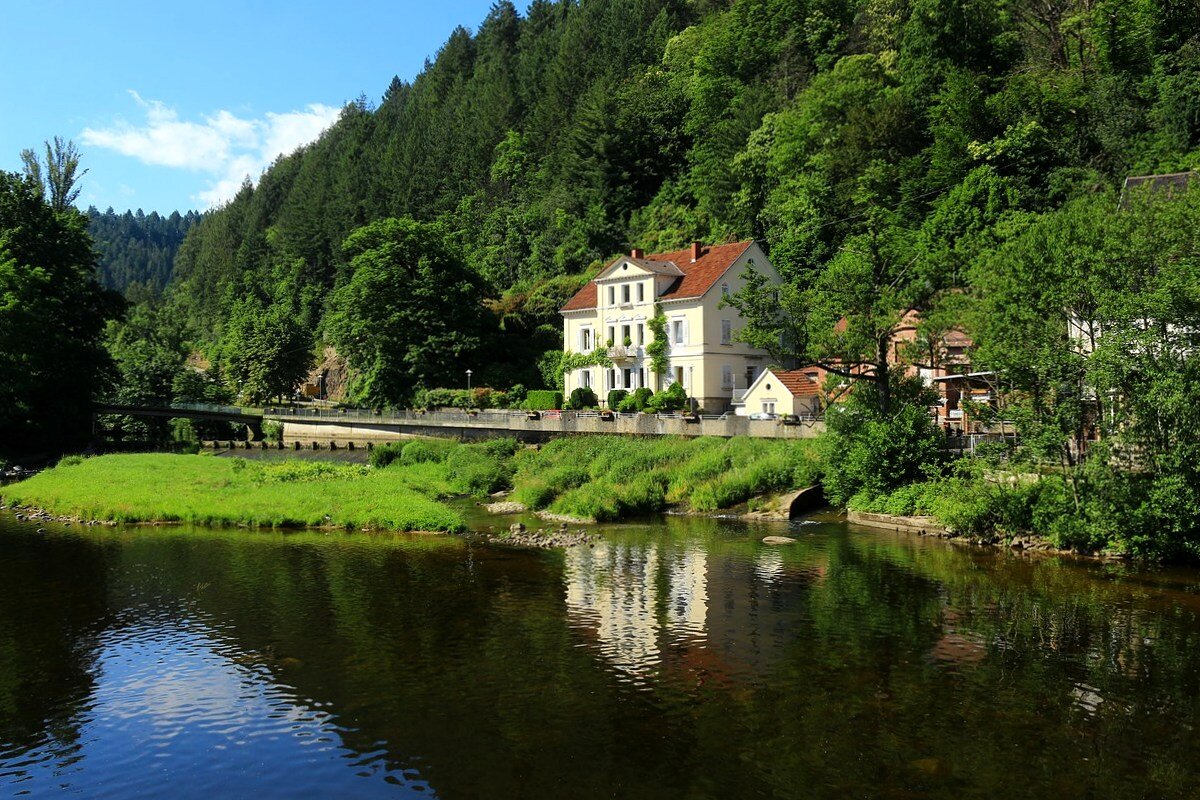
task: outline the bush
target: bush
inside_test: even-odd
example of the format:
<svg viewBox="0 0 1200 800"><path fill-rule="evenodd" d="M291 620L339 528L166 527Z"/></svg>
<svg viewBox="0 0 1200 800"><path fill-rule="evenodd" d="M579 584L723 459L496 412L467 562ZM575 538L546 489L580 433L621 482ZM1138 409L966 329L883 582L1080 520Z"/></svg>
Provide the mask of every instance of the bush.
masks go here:
<svg viewBox="0 0 1200 800"><path fill-rule="evenodd" d="M56 466L63 467L67 467L76 466L83 463L84 457L80 455L69 455L60 459ZM0 461L0 469L5 466L4 462Z"/></svg>
<svg viewBox="0 0 1200 800"><path fill-rule="evenodd" d="M510 457L517 447L515 441L510 439L497 439L485 443L470 445L460 445L451 450L445 461L448 481L457 491L478 496L489 494L505 488L509 485L513 471Z"/></svg>
<svg viewBox="0 0 1200 800"><path fill-rule="evenodd" d="M389 442L384 444L376 446L370 451L368 460L371 466L377 468L383 468L388 466L399 459L405 443L401 442Z"/></svg>
<svg viewBox="0 0 1200 800"><path fill-rule="evenodd" d="M444 462L451 452L459 446L456 441L444 439L419 439L404 443L401 451L400 462L406 465L411 465L421 463L439 463Z"/></svg>
<svg viewBox="0 0 1200 800"><path fill-rule="evenodd" d="M594 391L587 387L578 387L571 392L569 400L567 404L567 408L573 410L579 410L597 407L599 403L598 399Z"/></svg>
<svg viewBox="0 0 1200 800"><path fill-rule="evenodd" d="M675 382L665 390L649 398L646 410L653 412L660 412L664 413L678 411L688 406L688 399L681 383Z"/></svg>
<svg viewBox="0 0 1200 800"><path fill-rule="evenodd" d="M650 400L654 395L653 391L645 387L637 389L622 401L619 406L618 410L625 413L641 412L645 410Z"/></svg>
<svg viewBox="0 0 1200 800"><path fill-rule="evenodd" d="M531 410L552 410L561 409L563 405L563 396L562 392L553 390L528 390L524 406L525 408Z"/></svg>
<svg viewBox="0 0 1200 800"><path fill-rule="evenodd" d="M900 382L896 387L896 404L889 418L883 418L873 404L873 399L867 387L859 385L849 399L826 415L827 431L821 438L825 464L824 488L827 498L835 505L846 505L850 499L863 492L872 497L887 495L900 486L925 480L940 472L942 434L931 419L917 386Z"/></svg>
<svg viewBox="0 0 1200 800"><path fill-rule="evenodd" d="M451 389L439 388L419 390L415 393L412 404L416 408L434 409L439 408L456 408L465 410L474 409L501 408L507 407L509 402L506 393L487 387L476 387L471 389Z"/></svg>
<svg viewBox="0 0 1200 800"><path fill-rule="evenodd" d="M281 442L283 437L283 423L272 420L267 420L262 423L262 432L265 441L276 443Z"/></svg>
<svg viewBox="0 0 1200 800"><path fill-rule="evenodd" d="M614 389L609 391L607 398L607 407L611 410L619 410L622 403L630 393L623 389Z"/></svg>

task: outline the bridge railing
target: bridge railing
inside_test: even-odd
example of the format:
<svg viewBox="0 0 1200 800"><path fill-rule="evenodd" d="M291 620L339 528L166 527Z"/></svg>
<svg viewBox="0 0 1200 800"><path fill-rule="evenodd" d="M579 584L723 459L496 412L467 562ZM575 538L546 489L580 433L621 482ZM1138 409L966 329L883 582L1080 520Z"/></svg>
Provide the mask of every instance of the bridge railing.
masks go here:
<svg viewBox="0 0 1200 800"><path fill-rule="evenodd" d="M102 410L111 410L110 413L119 414L122 409L133 410L143 409L148 410L189 412L248 417L258 417L263 415L263 410L258 408L206 403L138 401L115 401L101 402L96 405Z"/></svg>

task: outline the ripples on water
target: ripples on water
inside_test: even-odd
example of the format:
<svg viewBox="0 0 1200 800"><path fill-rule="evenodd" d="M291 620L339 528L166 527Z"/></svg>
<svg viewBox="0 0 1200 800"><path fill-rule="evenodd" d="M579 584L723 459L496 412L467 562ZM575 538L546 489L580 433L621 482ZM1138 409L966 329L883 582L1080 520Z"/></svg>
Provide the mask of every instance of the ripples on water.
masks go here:
<svg viewBox="0 0 1200 800"><path fill-rule="evenodd" d="M760 537L780 530L672 517L658 525L611 526L596 547L532 553L448 538L230 532L174 529L35 532L0 519L0 791L15 796L148 797L740 797L1187 796L1200 773L1198 581L1189 572L1149 572L979 551L826 523L793 526L794 546L766 547Z"/></svg>

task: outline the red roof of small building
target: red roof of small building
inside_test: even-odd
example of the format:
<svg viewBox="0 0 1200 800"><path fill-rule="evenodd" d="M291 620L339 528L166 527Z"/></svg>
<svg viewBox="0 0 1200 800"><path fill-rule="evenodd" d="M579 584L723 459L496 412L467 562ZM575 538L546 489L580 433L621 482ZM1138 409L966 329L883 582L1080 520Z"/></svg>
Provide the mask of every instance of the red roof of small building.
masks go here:
<svg viewBox="0 0 1200 800"><path fill-rule="evenodd" d="M804 370L776 371L772 370L770 374L775 376L788 392L794 397L811 397L819 395L819 382L822 370L814 368ZM816 373L817 380L811 379L810 373Z"/></svg>
<svg viewBox="0 0 1200 800"><path fill-rule="evenodd" d="M604 272L614 264L624 260L654 262L670 262L684 274L678 278L660 295L659 299L673 300L699 297L705 294L740 256L753 244L752 240L735 243L702 247L700 258L693 262L691 258L691 247L676 251L646 256L642 259L633 259L627 256L615 259L606 266ZM570 311L597 307L597 285L594 279L588 282L562 307L561 311Z"/></svg>

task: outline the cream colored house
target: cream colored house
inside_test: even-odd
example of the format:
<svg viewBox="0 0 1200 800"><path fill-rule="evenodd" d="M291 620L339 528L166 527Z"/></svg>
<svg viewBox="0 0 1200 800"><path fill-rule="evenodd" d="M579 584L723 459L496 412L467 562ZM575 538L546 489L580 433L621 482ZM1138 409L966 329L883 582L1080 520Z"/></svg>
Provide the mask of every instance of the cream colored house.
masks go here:
<svg viewBox="0 0 1200 800"><path fill-rule="evenodd" d="M765 369L751 385L740 402L735 405L735 413L740 416L771 417L790 415L805 417L815 416L821 413L821 384L827 373L818 366L806 369L785 371L776 369Z"/></svg>
<svg viewBox="0 0 1200 800"><path fill-rule="evenodd" d="M706 412L724 413L762 371L768 354L733 340L742 323L736 308L720 307L722 298L738 291L744 285L741 276L749 267L778 283L780 279L763 250L753 240L733 244L706 246L696 242L689 249L646 256L640 249L611 262L561 309L564 320L564 352L588 354L603 347L613 367L591 366L566 373L564 387L566 394L580 386L592 388L603 402L609 390L648 387L657 392L678 381ZM666 317L669 365L665 375L654 374L646 348L652 337L649 325L658 301Z"/></svg>

